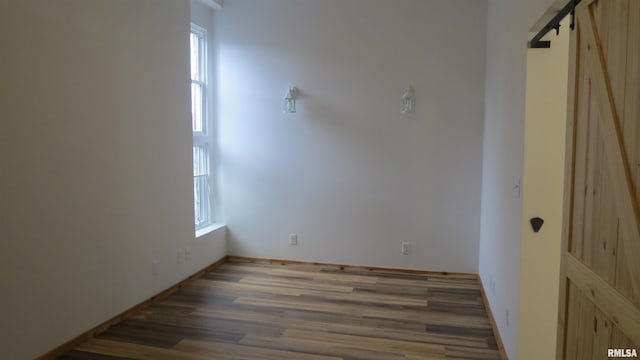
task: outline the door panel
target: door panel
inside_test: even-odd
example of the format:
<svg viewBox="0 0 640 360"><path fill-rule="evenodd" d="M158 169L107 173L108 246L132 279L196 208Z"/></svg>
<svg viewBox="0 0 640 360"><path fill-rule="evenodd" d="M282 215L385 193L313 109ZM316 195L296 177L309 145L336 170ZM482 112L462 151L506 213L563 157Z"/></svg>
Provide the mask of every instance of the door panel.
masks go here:
<svg viewBox="0 0 640 360"><path fill-rule="evenodd" d="M559 323L559 359L606 359L608 348L633 348L640 351L640 216L640 54L640 0L583 0L576 10L576 29L572 34L571 57L570 109L568 118L567 177L565 188L567 195L563 236L563 251Z"/></svg>

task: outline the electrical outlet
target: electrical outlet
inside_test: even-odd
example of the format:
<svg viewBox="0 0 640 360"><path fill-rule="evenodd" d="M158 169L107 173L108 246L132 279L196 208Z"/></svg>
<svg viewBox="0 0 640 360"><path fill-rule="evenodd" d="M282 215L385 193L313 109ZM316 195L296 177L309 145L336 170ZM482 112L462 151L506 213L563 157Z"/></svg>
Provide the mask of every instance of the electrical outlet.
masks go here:
<svg viewBox="0 0 640 360"><path fill-rule="evenodd" d="M178 264L182 264L184 261L185 257L185 253L184 249L178 249L177 254L177 262Z"/></svg>
<svg viewBox="0 0 640 360"><path fill-rule="evenodd" d="M289 234L289 244L292 245L298 245L298 235L294 233L290 233L292 234Z"/></svg>
<svg viewBox="0 0 640 360"><path fill-rule="evenodd" d="M159 261L157 260L153 260L152 263L152 275L156 276L159 275Z"/></svg>
<svg viewBox="0 0 640 360"><path fill-rule="evenodd" d="M411 248L411 244L408 242L402 242L402 244L401 251L402 255L410 255Z"/></svg>

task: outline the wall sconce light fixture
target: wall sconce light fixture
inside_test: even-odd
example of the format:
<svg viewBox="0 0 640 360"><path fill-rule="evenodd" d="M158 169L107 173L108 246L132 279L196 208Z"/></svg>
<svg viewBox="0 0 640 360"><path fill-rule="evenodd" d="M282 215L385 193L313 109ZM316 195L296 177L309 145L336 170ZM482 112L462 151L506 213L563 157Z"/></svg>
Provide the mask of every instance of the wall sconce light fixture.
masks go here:
<svg viewBox="0 0 640 360"><path fill-rule="evenodd" d="M402 96L401 101L402 99L401 113L404 114L411 114L415 112L415 101L416 99L414 90L412 86L409 86L408 88Z"/></svg>
<svg viewBox="0 0 640 360"><path fill-rule="evenodd" d="M289 88L284 98L284 109L283 109L285 113L296 113L296 98L297 98L299 94L299 90L294 86L289 86Z"/></svg>

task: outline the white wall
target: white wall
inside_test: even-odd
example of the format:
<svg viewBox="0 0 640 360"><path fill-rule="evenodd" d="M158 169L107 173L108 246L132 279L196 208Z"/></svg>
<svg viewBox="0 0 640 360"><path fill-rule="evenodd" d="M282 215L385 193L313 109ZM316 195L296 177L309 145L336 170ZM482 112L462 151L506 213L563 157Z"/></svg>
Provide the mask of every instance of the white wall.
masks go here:
<svg viewBox="0 0 640 360"><path fill-rule="evenodd" d="M523 173L525 101L527 35L530 28L554 1L550 0L489 0L487 35L486 102L483 156L482 201L479 264L479 273L486 288L488 298L509 358L516 359L519 309L522 203L514 187Z"/></svg>
<svg viewBox="0 0 640 360"><path fill-rule="evenodd" d="M231 254L238 255L379 266L470 272L477 272L484 98L486 2L474 0L272 0L226 0L216 24L219 41L219 88L220 154L225 176L225 208ZM409 83L417 92L417 114L407 117L400 115L400 97ZM289 83L301 89L297 114L282 114L282 100ZM401 241L412 242L412 256L401 256ZM299 246L288 246L289 232L299 234Z"/></svg>
<svg viewBox="0 0 640 360"><path fill-rule="evenodd" d="M0 194L0 307L3 311L0 327L0 347L3 359L31 359L164 289L225 255L224 228L208 239L195 240L194 233L188 79L189 2L172 0L63 0L54 2L39 0L11 0L0 3ZM192 246L190 261L177 265L176 250ZM151 261L159 259L160 275L152 276Z"/></svg>
<svg viewBox="0 0 640 360"><path fill-rule="evenodd" d="M569 51L569 18L564 19L559 37L553 32L544 38L552 41L551 49L529 49L527 56L525 138L523 189L523 208L521 258L519 331L518 338L518 360L554 359L555 355L557 326L561 239L564 184L564 169ZM532 230L529 220L534 217L540 217L545 221L538 234Z"/></svg>

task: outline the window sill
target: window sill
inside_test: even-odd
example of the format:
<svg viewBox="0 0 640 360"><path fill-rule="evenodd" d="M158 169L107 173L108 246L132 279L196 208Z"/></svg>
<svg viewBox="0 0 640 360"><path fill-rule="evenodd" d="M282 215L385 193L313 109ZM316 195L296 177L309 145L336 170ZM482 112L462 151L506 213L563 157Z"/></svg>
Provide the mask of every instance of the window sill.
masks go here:
<svg viewBox="0 0 640 360"><path fill-rule="evenodd" d="M202 228L195 231L195 235L196 239L197 239L217 230L226 226L227 225L219 223L215 223Z"/></svg>

